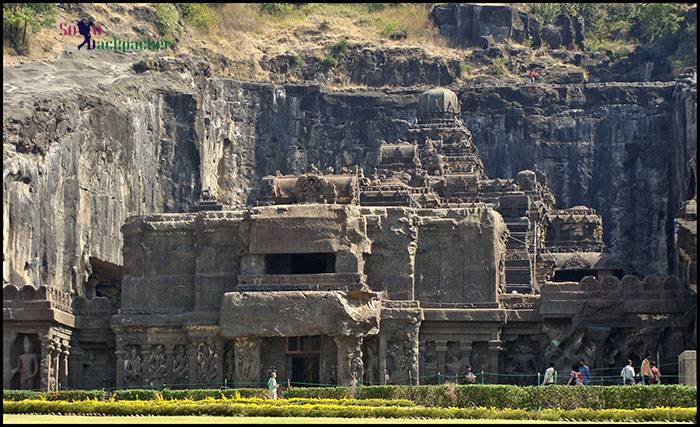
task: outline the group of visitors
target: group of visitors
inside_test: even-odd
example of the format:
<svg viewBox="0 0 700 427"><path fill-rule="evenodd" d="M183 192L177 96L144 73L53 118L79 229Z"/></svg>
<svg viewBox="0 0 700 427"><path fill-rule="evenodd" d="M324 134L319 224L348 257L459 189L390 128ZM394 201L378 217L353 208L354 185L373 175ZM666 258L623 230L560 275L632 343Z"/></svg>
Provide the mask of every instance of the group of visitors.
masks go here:
<svg viewBox="0 0 700 427"><path fill-rule="evenodd" d="M622 384L634 384L639 383L647 385L652 384L661 384L661 374L656 362L650 360L650 353L647 352L641 364L640 375L636 375L631 360L628 360L626 366L622 368L620 375L622 379ZM571 367L566 385L589 385L591 380L590 369L587 364L585 359L581 359ZM554 362L551 362L545 372L542 385L550 385L556 383Z"/></svg>
<svg viewBox="0 0 700 427"><path fill-rule="evenodd" d="M650 360L650 354L648 351L641 363L640 372L637 376L630 360L627 361L627 365L622 369L620 375L621 375L623 384L631 384L640 383L645 385L656 384L661 384L661 374L656 362Z"/></svg>

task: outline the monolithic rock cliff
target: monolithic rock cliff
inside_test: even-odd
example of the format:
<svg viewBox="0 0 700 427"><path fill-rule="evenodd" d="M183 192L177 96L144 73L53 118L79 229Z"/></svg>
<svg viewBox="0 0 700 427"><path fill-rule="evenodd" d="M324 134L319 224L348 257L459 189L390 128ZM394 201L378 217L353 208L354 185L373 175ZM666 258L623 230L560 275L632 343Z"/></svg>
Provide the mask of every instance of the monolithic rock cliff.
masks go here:
<svg viewBox="0 0 700 427"><path fill-rule="evenodd" d="M3 117L3 282L45 284L79 292L96 265L122 265L122 237L119 229L130 214L187 211L207 187L226 205L255 204L261 177L279 170L286 173L302 172L314 164L320 169L359 165L371 173L381 141L394 142L404 139L405 123L414 119L418 94L426 87L331 90L310 83L298 85L250 82L215 76L193 58L176 58L147 67L136 55L102 53L99 62L93 57L92 62L73 53L48 64L29 63L6 69ZM675 267L674 220L683 202L695 194L694 166L697 137L695 75L673 82L461 85L454 83L449 70L458 66L445 61L446 74L435 81L459 93L464 123L472 132L489 177L514 177L519 170L536 169L546 174L559 208L587 204L603 216L607 249L621 261L627 274L674 273ZM380 74L357 70L377 87L373 78L388 82L396 72L390 60ZM398 84L428 84L425 77L436 72L418 67L416 77L407 77ZM374 50L356 59L358 66L383 54ZM269 67L281 67L279 59Z"/></svg>

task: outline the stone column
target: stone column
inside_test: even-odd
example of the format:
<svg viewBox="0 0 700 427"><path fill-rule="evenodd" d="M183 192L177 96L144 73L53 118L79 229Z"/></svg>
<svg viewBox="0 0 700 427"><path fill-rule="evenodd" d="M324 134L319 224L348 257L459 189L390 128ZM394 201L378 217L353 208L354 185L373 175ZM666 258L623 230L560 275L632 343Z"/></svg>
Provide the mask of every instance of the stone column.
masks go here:
<svg viewBox="0 0 700 427"><path fill-rule="evenodd" d="M499 367L500 353L502 350L502 341L498 340L489 340L488 344L489 354L489 368L491 372L495 373L499 373ZM492 377L488 379L493 383L498 382L497 377Z"/></svg>
<svg viewBox="0 0 700 427"><path fill-rule="evenodd" d="M204 388L199 384L200 380L198 377L197 366L197 349L198 343L193 342L187 347L188 367L189 372L188 379L188 386L194 386L197 388Z"/></svg>
<svg viewBox="0 0 700 427"><path fill-rule="evenodd" d="M408 335L409 340L404 345L407 350L404 362L407 366L407 372L409 373L408 384L413 385L420 385L420 372L419 349L419 331L420 321Z"/></svg>
<svg viewBox="0 0 700 427"><path fill-rule="evenodd" d="M12 344L15 342L17 335L14 331L10 331L5 329L3 332L3 389L12 389L11 381L12 377L11 370L17 367L17 361L15 366L11 366L11 354Z"/></svg>
<svg viewBox="0 0 700 427"><path fill-rule="evenodd" d="M124 372L125 358L126 352L122 349L118 349L120 350L115 351L116 361L116 387L120 388L124 386Z"/></svg>
<svg viewBox="0 0 700 427"><path fill-rule="evenodd" d="M338 385L345 385L354 386L361 385L363 377L363 369L362 352L361 348L363 338L355 336L333 336L337 347L337 379Z"/></svg>
<svg viewBox="0 0 700 427"><path fill-rule="evenodd" d="M379 336L378 354L379 360L379 384L387 385L388 384L386 380L387 376L386 352L387 342L385 337L381 333Z"/></svg>
<svg viewBox="0 0 700 427"><path fill-rule="evenodd" d="M150 357L152 353L151 346L145 344L141 352L142 362L142 385L150 387L153 386L158 386L158 384L153 383L152 378L152 374L150 364Z"/></svg>
<svg viewBox="0 0 700 427"><path fill-rule="evenodd" d="M59 360L59 371L58 382L59 388L68 388L69 386L68 380L69 376L69 354L70 346L66 340L62 340L60 349Z"/></svg>
<svg viewBox="0 0 700 427"><path fill-rule="evenodd" d="M52 380L53 390L57 391L59 388L59 382L61 375L62 370L61 357L61 349L60 342L55 341L53 342L52 359L53 376Z"/></svg>
<svg viewBox="0 0 700 427"><path fill-rule="evenodd" d="M166 359L167 373L164 381L170 388L174 382L173 365L174 351L173 351L174 347L170 345L166 345L166 349L165 351L166 355Z"/></svg>
<svg viewBox="0 0 700 427"><path fill-rule="evenodd" d="M234 371L234 386L252 387L261 382L260 375L261 346L262 340L258 337L236 337L234 340L234 353L235 357L234 362L235 366Z"/></svg>
<svg viewBox="0 0 700 427"><path fill-rule="evenodd" d="M44 391L50 391L53 386L52 381L53 371L51 367L52 361L53 343L49 335L44 335L40 337L41 346L40 369L40 389Z"/></svg>

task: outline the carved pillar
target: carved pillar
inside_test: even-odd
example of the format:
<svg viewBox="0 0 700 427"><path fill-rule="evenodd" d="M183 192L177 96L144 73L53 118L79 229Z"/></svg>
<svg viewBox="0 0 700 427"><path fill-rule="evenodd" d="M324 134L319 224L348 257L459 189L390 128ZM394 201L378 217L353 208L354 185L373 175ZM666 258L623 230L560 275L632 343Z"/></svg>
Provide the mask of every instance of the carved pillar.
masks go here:
<svg viewBox="0 0 700 427"><path fill-rule="evenodd" d="M13 331L4 330L3 333L3 389L12 389L11 381L12 377L11 370L17 367L17 361L15 366L11 366L11 354L12 344L16 341L17 334Z"/></svg>
<svg viewBox="0 0 700 427"><path fill-rule="evenodd" d="M41 390L50 391L54 390L56 381L55 380L55 369L53 364L54 360L54 349L55 351L54 343L51 336L47 334L40 338L41 344L41 350L40 371L41 379L40 386Z"/></svg>
<svg viewBox="0 0 700 427"><path fill-rule="evenodd" d="M66 340L62 340L60 348L59 359L59 366L58 385L59 389L62 388L68 388L69 386L68 382L69 374L69 354L70 346Z"/></svg>
<svg viewBox="0 0 700 427"><path fill-rule="evenodd" d="M408 342L404 343L405 353L405 358L404 362L407 366L407 372L409 373L408 384L413 385L420 385L420 373L419 350L419 329L420 323L419 321L408 335Z"/></svg>
<svg viewBox="0 0 700 427"><path fill-rule="evenodd" d="M164 381L170 388L174 383L173 363L174 355L174 346L167 346L165 351L166 355L166 367L167 365L166 376Z"/></svg>
<svg viewBox="0 0 700 427"><path fill-rule="evenodd" d="M124 387L124 370L126 350L121 349L116 351L115 350L116 362L116 386L119 388Z"/></svg>
<svg viewBox="0 0 700 427"><path fill-rule="evenodd" d="M197 373L197 343L193 343L187 347L188 367L189 372L188 376L189 380L188 382L189 386L199 386L199 381ZM202 388L201 386L198 388Z"/></svg>
<svg viewBox="0 0 700 427"><path fill-rule="evenodd" d="M333 336L337 347L337 379L338 385L348 385L353 386L362 385L363 369L362 352L361 348L363 338L355 336Z"/></svg>
<svg viewBox="0 0 700 427"><path fill-rule="evenodd" d="M235 364L234 373L234 386L249 387L254 387L260 383L260 361L261 357L260 353L262 340L258 337L238 337L234 339L234 360Z"/></svg>
<svg viewBox="0 0 700 427"><path fill-rule="evenodd" d="M380 334L379 337L378 353L379 357L379 384L387 385L387 372L386 353L387 341L384 335Z"/></svg>
<svg viewBox="0 0 700 427"><path fill-rule="evenodd" d="M494 373L499 373L499 367L500 353L502 350L502 341L498 340L490 340L488 344L489 352L489 370ZM492 377L491 382L497 382L496 377Z"/></svg>
<svg viewBox="0 0 700 427"><path fill-rule="evenodd" d="M152 351L150 347L145 344L141 353L142 361L142 385L151 386L158 386L158 384L154 384L152 376L153 374L150 364Z"/></svg>

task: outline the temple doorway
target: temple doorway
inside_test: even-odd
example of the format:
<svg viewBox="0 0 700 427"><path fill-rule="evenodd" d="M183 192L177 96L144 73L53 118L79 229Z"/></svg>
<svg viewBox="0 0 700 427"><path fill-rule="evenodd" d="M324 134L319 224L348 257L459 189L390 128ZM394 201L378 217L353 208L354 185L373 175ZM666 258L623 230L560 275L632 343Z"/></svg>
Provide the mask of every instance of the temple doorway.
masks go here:
<svg viewBox="0 0 700 427"><path fill-rule="evenodd" d="M304 336L300 337L288 337L287 342L287 372L291 374L290 382L292 386L317 386L320 382L320 368L321 340L321 336Z"/></svg>
<svg viewBox="0 0 700 427"><path fill-rule="evenodd" d="M320 383L319 379L320 367L318 354L313 356L292 356L292 365L291 386L314 386Z"/></svg>

